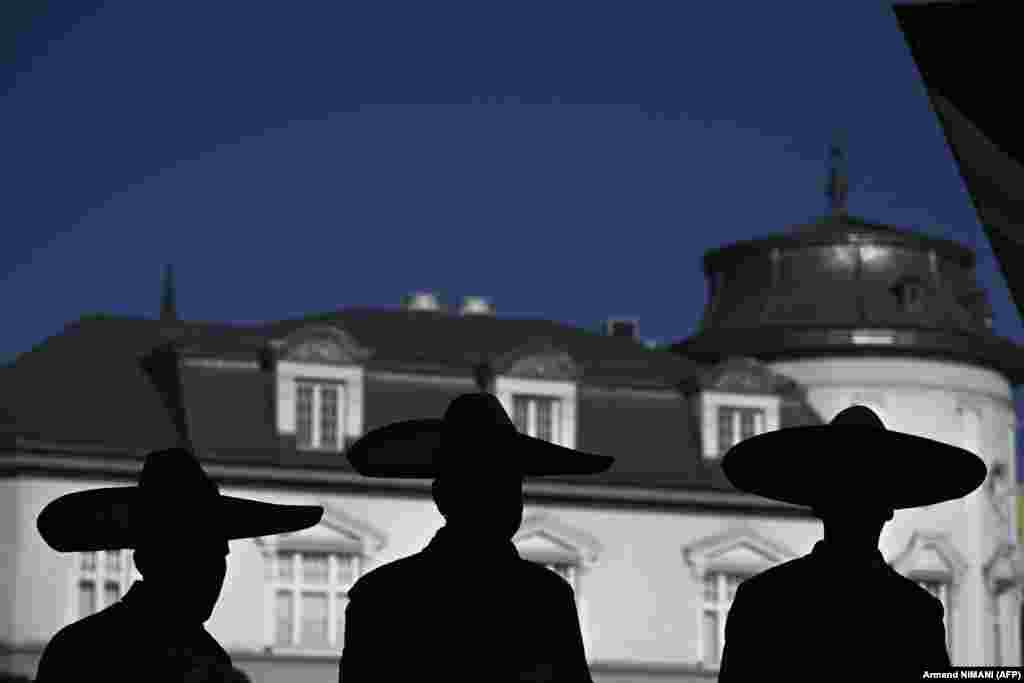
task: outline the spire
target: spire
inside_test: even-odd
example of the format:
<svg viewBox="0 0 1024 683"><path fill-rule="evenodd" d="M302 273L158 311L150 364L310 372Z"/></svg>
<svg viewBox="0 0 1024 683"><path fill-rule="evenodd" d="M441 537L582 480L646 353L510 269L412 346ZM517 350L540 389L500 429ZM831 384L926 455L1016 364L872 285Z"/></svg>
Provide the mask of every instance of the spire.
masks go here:
<svg viewBox="0 0 1024 683"><path fill-rule="evenodd" d="M826 189L826 195L829 201L829 211L832 216L845 215L847 210L848 180L844 147L838 135L836 140L829 147L829 177Z"/></svg>
<svg viewBox="0 0 1024 683"><path fill-rule="evenodd" d="M164 322L173 322L178 320L176 305L176 295L173 278L173 268L169 263L166 268L162 289L160 313L160 319Z"/></svg>

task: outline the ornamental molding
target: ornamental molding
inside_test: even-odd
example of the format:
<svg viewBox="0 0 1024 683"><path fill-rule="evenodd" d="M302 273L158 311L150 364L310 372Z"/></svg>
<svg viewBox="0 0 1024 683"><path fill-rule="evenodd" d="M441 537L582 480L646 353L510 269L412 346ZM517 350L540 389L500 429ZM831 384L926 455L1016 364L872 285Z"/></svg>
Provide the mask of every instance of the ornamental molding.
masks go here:
<svg viewBox="0 0 1024 683"><path fill-rule="evenodd" d="M712 571L721 571L743 575L754 575L780 563L794 559L798 556L789 547L762 534L747 524L739 524L720 533L699 539L683 547L682 552L683 558L695 580L702 581L706 573Z"/></svg>
<svg viewBox="0 0 1024 683"><path fill-rule="evenodd" d="M322 325L300 328L283 339L271 341L271 346L279 360L304 363L335 365L348 365L361 364L372 356L372 351L362 346L349 334L337 326Z"/></svg>

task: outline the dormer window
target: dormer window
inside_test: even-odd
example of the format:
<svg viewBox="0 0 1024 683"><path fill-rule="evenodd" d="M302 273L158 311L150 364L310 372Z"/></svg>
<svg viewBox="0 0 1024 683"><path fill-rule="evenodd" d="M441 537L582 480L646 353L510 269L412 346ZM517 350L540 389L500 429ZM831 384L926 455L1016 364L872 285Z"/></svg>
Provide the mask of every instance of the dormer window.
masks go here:
<svg viewBox="0 0 1024 683"><path fill-rule="evenodd" d="M363 421L362 413L364 373L363 363L369 356L369 351L360 347L340 329L329 327L300 330L289 338L273 344L279 352L276 366L277 382L277 428L280 435L294 435L296 448L337 454L362 433Z"/></svg>
<svg viewBox="0 0 1024 683"><path fill-rule="evenodd" d="M576 436L577 368L567 353L545 344L535 342L496 361L493 367L493 382L490 387L521 433L570 448L575 448Z"/></svg>
<svg viewBox="0 0 1024 683"><path fill-rule="evenodd" d="M766 410L762 407L756 407L729 405L721 405L717 407L718 417L718 455L722 456L734 445L741 441L766 431Z"/></svg>
<svg viewBox="0 0 1024 683"><path fill-rule="evenodd" d="M924 299L927 292L925 283L920 279L913 277L909 277L900 280L890 288L890 292L899 300L900 304L905 311L909 313L921 313L924 309Z"/></svg>
<svg viewBox="0 0 1024 683"><path fill-rule="evenodd" d="M300 379L296 380L295 407L296 440L298 447L310 449L338 450L342 447L345 421L346 387L343 382L329 382Z"/></svg>
<svg viewBox="0 0 1024 683"><path fill-rule="evenodd" d="M712 391L705 391L702 396L703 445L704 457L711 459L719 459L733 446L745 439L779 428L780 397L776 395L741 394Z"/></svg>
<svg viewBox="0 0 1024 683"><path fill-rule="evenodd" d="M772 372L754 359L732 358L704 371L701 378L700 415L702 426L703 456L709 459L719 459L733 446L745 439L780 428L781 393L789 391L787 383L792 381Z"/></svg>
<svg viewBox="0 0 1024 683"><path fill-rule="evenodd" d="M513 402L513 421L520 432L536 438L556 443L561 443L562 420L561 422L562 399L558 397L523 394L514 394L512 398Z"/></svg>

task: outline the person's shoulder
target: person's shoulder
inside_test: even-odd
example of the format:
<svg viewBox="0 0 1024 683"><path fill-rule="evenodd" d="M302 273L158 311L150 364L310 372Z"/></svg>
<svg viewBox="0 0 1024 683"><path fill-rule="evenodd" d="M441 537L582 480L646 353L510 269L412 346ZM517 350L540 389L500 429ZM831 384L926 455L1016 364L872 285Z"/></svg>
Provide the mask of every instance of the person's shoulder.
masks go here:
<svg viewBox="0 0 1024 683"><path fill-rule="evenodd" d="M115 604L100 611L65 626L57 631L48 643L44 650L44 655L48 657L63 656L63 653L80 650L89 650L96 643L110 642L111 632L119 628L123 609L119 602Z"/></svg>
<svg viewBox="0 0 1024 683"><path fill-rule="evenodd" d="M392 593L397 589L407 585L416 580L415 576L429 569L424 562L424 556L422 552L398 559L375 568L362 575L347 592L350 599L363 595L370 595L380 593Z"/></svg>
<svg viewBox="0 0 1024 683"><path fill-rule="evenodd" d="M890 584L898 597L903 598L907 603L916 607L921 610L944 611L941 601L926 589L913 580L890 568L889 575Z"/></svg>
<svg viewBox="0 0 1024 683"><path fill-rule="evenodd" d="M524 559L519 559L514 566L515 570L521 575L519 579L536 590L540 590L552 593L559 594L572 590L568 581L557 573L538 563Z"/></svg>
<svg viewBox="0 0 1024 683"><path fill-rule="evenodd" d="M796 581L803 580L806 576L814 571L808 556L803 556L780 563L747 578L739 585L745 594L758 593L775 589L781 584L786 584Z"/></svg>

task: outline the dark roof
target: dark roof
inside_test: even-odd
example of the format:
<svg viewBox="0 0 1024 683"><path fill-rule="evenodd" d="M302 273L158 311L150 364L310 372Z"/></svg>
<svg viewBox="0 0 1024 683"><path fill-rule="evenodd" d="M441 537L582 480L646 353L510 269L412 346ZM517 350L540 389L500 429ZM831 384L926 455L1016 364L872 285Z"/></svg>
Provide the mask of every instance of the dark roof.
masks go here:
<svg viewBox="0 0 1024 683"><path fill-rule="evenodd" d="M759 252L774 248L796 248L819 245L854 244L867 242L872 244L909 246L924 251L934 249L942 256L967 268L974 267L976 259L972 249L956 241L932 237L916 230L900 228L846 214L833 215L829 214L807 223L793 225L783 231L771 233L755 239L738 241L707 252L704 259L705 273L720 268L720 261L740 258L747 251Z"/></svg>
<svg viewBox="0 0 1024 683"><path fill-rule="evenodd" d="M297 451L293 441L276 433L275 379L268 360L273 354L271 343L310 325L336 325L370 351L363 395L364 432L398 420L441 416L454 397L478 389L477 367L523 350L553 346L568 352L580 369L578 449L616 456L617 464L608 472L579 482L731 490L717 466L700 458L700 427L694 391L714 375L666 351L653 351L630 339L608 337L548 321L364 309L351 309L328 315L247 327L208 323L167 324L147 319L94 317L79 320L20 357L2 376L0 416L17 434L53 443L94 444L147 451L175 444L178 436L154 385L138 366L141 356L172 341L185 351L180 381L191 434L198 449L221 461L351 470L346 457ZM764 368L744 364L739 370L753 372L784 397L783 424L814 422L816 418L794 384L772 379ZM244 362L223 367L195 366L188 360L210 356Z"/></svg>
<svg viewBox="0 0 1024 683"><path fill-rule="evenodd" d="M360 307L270 324L265 328L270 337L280 339L303 327L318 324L336 324L353 336L358 343L372 350L372 356L366 367L375 368L414 369L420 365L460 373L471 372L478 365L544 342L567 351L582 371L582 381L623 385L671 388L689 380L696 371L696 364L663 350L652 350L632 339L608 336L557 322L538 319L497 317L488 315L460 315L440 312Z"/></svg>

